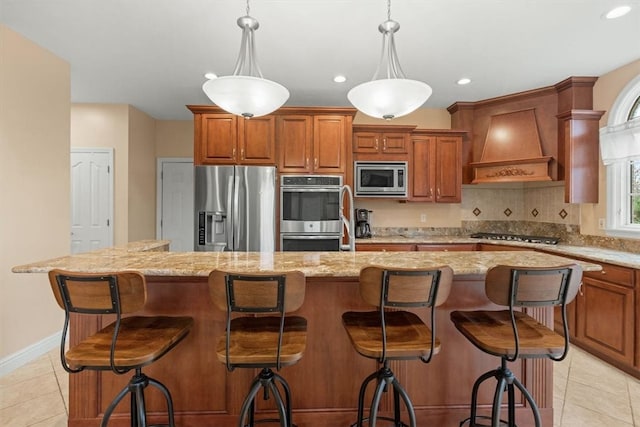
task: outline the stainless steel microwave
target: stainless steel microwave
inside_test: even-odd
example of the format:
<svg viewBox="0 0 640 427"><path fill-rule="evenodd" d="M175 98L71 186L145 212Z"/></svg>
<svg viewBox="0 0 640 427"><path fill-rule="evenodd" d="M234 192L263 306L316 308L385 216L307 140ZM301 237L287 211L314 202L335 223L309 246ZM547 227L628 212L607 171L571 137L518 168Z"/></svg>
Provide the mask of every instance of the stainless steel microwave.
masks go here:
<svg viewBox="0 0 640 427"><path fill-rule="evenodd" d="M407 162L397 161L381 161L377 162L365 161L355 161L354 168L355 196L364 197L385 197L406 198L408 194L407 189Z"/></svg>

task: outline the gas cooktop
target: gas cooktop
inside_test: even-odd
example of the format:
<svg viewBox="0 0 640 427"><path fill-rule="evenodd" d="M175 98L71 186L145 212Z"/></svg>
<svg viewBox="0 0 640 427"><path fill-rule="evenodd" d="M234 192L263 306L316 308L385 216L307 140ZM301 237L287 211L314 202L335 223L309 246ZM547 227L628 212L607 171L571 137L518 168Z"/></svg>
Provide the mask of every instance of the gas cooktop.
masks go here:
<svg viewBox="0 0 640 427"><path fill-rule="evenodd" d="M496 240L515 241L533 243L538 243L554 245L559 242L559 238L539 236L522 235L503 233L475 233L470 235L471 238L476 238L492 240Z"/></svg>

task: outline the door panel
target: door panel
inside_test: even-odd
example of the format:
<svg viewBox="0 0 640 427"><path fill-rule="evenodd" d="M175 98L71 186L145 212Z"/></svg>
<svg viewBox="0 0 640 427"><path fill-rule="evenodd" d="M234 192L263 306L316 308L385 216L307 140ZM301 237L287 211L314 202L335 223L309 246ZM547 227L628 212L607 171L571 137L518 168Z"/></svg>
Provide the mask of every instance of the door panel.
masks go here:
<svg viewBox="0 0 640 427"><path fill-rule="evenodd" d="M160 214L160 239L170 240L170 251L194 251L194 172L193 161L161 161L161 179Z"/></svg>
<svg viewBox="0 0 640 427"><path fill-rule="evenodd" d="M71 190L71 253L74 254L111 246L113 245L113 183L111 174L113 159L112 149L84 149L78 148L71 151L71 167L70 172Z"/></svg>

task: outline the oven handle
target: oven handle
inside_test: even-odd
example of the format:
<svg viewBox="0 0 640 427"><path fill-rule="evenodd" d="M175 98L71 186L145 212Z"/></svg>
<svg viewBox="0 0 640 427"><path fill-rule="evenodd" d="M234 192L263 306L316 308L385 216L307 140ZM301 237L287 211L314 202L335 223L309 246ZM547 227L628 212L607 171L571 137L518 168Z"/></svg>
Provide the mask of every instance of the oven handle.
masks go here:
<svg viewBox="0 0 640 427"><path fill-rule="evenodd" d="M281 192L285 193L286 192L324 192L322 193L330 192L334 192L339 193L341 190L340 186L335 188L333 187L314 188L304 187L287 187L281 186Z"/></svg>

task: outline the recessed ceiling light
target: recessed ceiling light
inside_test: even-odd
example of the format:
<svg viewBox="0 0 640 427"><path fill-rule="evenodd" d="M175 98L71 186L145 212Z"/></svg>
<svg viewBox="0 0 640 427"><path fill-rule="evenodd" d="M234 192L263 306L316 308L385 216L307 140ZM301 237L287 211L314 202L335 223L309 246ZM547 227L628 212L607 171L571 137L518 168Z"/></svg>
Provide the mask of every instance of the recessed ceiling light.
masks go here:
<svg viewBox="0 0 640 427"><path fill-rule="evenodd" d="M338 83L342 83L346 82L347 79L346 78L344 75L336 75L333 80L334 82Z"/></svg>
<svg viewBox="0 0 640 427"><path fill-rule="evenodd" d="M466 85L470 83L471 83L471 79L467 78L462 78L457 81L458 86L459 85Z"/></svg>
<svg viewBox="0 0 640 427"><path fill-rule="evenodd" d="M604 16L607 19L613 19L618 18L627 14L631 9L631 7L627 5L623 5L625 6L620 6L613 9L606 13Z"/></svg>
<svg viewBox="0 0 640 427"><path fill-rule="evenodd" d="M209 72L207 73L205 73L204 76L206 78L209 80L210 80L214 79L218 77L215 73Z"/></svg>

